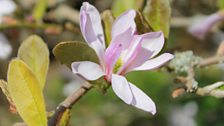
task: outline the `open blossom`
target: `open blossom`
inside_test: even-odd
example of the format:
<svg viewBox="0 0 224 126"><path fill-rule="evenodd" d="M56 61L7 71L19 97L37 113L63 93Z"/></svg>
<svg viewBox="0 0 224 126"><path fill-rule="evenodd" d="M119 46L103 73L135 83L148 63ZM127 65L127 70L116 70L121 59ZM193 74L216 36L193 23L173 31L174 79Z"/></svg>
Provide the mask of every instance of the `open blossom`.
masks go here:
<svg viewBox="0 0 224 126"><path fill-rule="evenodd" d="M94 49L99 59L99 64L90 61L72 62L72 69L73 73L77 74L88 80L92 81L104 77L107 81L111 83L112 88L116 95L126 103L135 107L154 114L156 113L156 108L154 102L142 91L134 85L126 80L124 75L131 71L149 70L154 69L159 67L173 58L173 55L168 53L164 53L156 57L155 57L161 50L164 44L164 37L162 32L152 32L138 35L136 29L136 25L134 19L136 15L136 10L129 10L124 13L115 20L112 27L111 36L112 39L108 48L106 48L105 43L104 33L102 28L100 15L96 8L88 3L84 2L81 8L80 13L80 25L82 34L88 45Z"/></svg>

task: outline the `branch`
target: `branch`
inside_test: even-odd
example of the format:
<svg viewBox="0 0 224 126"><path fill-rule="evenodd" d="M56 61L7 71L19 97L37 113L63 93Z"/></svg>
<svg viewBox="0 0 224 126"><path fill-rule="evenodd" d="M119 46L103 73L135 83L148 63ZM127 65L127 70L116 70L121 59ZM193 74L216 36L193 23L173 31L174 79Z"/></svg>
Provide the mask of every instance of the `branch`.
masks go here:
<svg viewBox="0 0 224 126"><path fill-rule="evenodd" d="M92 85L87 82L85 83L75 92L70 96L65 99L57 108L55 111L55 112L52 117L48 120L48 126L56 126L58 122L60 119L60 118L65 111L67 109L71 109L74 104L84 95L92 88Z"/></svg>
<svg viewBox="0 0 224 126"><path fill-rule="evenodd" d="M44 33L53 34L60 34L64 29L75 33L80 33L80 30L70 23L68 23L64 26L60 25L61 24L45 23L37 23L24 20L23 21L14 19L10 17L5 17L3 18L3 22L0 26L0 31L8 29L16 28L20 28L37 29L43 30L46 32Z"/></svg>

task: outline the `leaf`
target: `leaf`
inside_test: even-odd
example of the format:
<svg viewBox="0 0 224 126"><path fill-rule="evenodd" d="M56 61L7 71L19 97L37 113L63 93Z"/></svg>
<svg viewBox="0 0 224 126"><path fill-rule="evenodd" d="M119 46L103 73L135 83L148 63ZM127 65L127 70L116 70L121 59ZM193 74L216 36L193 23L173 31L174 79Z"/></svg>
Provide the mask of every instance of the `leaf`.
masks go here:
<svg viewBox="0 0 224 126"><path fill-rule="evenodd" d="M56 125L61 126L68 126L71 114L71 110L67 108L62 114L59 120L58 119L58 124Z"/></svg>
<svg viewBox="0 0 224 126"><path fill-rule="evenodd" d="M121 14L126 11L130 9L134 9L139 10L139 9L141 10L143 6L144 2L144 0L114 0L113 6L112 7L112 11L115 17L119 16Z"/></svg>
<svg viewBox="0 0 224 126"><path fill-rule="evenodd" d="M108 47L110 43L111 39L111 34L112 26L114 19L114 18L111 11L110 10L106 10L101 13L103 27L105 36L106 43L106 47Z"/></svg>
<svg viewBox="0 0 224 126"><path fill-rule="evenodd" d="M7 82L3 80L0 80L0 87L2 90L2 91L6 97L10 105L9 109L11 113L17 113L17 111L14 103L8 90Z"/></svg>
<svg viewBox="0 0 224 126"><path fill-rule="evenodd" d="M143 11L144 16L149 24L153 29L155 31L163 31L164 34L167 39L169 35L170 20L171 14L170 0L147 0L147 3Z"/></svg>
<svg viewBox="0 0 224 126"><path fill-rule="evenodd" d="M67 67L71 68L71 66L72 62L79 61L91 61L97 63L99 63L98 58L94 50L86 44L82 42L73 41L70 41L66 42L62 42L55 46L53 50L53 53L56 58L57 59L63 64L67 65Z"/></svg>
<svg viewBox="0 0 224 126"><path fill-rule="evenodd" d="M217 0L217 5L219 8L220 9L224 9L224 0Z"/></svg>
<svg viewBox="0 0 224 126"><path fill-rule="evenodd" d="M10 62L8 70L8 89L13 101L14 101L16 107L18 112L28 126L47 126L47 120L45 106L44 98L38 81L28 65L26 65L23 61L18 59L15 59Z"/></svg>
<svg viewBox="0 0 224 126"><path fill-rule="evenodd" d="M22 60L29 66L36 77L40 83L41 89L43 89L45 84L47 74L49 65L49 51L47 46L44 42L40 37L36 35L31 35L33 36L28 37L21 45L18 52L18 57Z"/></svg>
<svg viewBox="0 0 224 126"><path fill-rule="evenodd" d="M47 0L38 0L36 3L35 8L34 6L33 13L32 14L35 20L37 21L41 21L45 13L47 6Z"/></svg>
<svg viewBox="0 0 224 126"><path fill-rule="evenodd" d="M152 30L152 29L149 25L140 11L137 11L135 19L135 22L137 27L137 31L139 34L143 34L149 32L153 31Z"/></svg>

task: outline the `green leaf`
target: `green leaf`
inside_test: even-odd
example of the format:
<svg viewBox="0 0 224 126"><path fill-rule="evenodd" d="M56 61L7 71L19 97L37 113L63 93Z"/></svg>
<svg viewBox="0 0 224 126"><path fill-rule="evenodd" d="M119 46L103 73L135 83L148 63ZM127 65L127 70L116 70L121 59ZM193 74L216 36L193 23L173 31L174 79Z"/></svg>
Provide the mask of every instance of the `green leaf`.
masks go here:
<svg viewBox="0 0 224 126"><path fill-rule="evenodd" d="M224 0L217 0L217 5L219 8L220 9L224 9Z"/></svg>
<svg viewBox="0 0 224 126"><path fill-rule="evenodd" d="M144 2L144 0L114 0L113 6L112 7L112 11L115 17L119 16L121 14L126 11L130 9L134 9L138 10L139 9L141 10L143 6Z"/></svg>
<svg viewBox="0 0 224 126"><path fill-rule="evenodd" d="M91 61L97 63L99 63L98 58L94 50L86 44L82 42L72 41L68 41L70 42L62 42L55 46L53 50L53 53L56 58L57 59L63 64L67 65L67 67L71 68L71 66L72 62L79 61Z"/></svg>
<svg viewBox="0 0 224 126"><path fill-rule="evenodd" d="M38 0L36 3L35 8L34 6L33 13L32 14L35 20L37 21L41 21L45 13L47 6L47 0Z"/></svg>
<svg viewBox="0 0 224 126"><path fill-rule="evenodd" d="M111 39L111 34L112 26L114 19L114 18L111 11L110 10L106 10L101 13L103 27L105 36L106 46L107 48L109 46Z"/></svg>
<svg viewBox="0 0 224 126"><path fill-rule="evenodd" d="M47 74L49 65L49 51L47 46L44 42L40 37L36 35L31 35L33 36L28 37L21 45L18 52L18 57L26 63L31 69L34 74L38 80L41 87L41 89L43 89L45 84Z"/></svg>
<svg viewBox="0 0 224 126"><path fill-rule="evenodd" d="M25 64L22 60L16 59L15 59L10 62L8 70L8 86L9 92L16 107L18 112L28 126L47 126L47 118L46 114L44 98L38 81L36 77L33 73L29 66Z"/></svg>
<svg viewBox="0 0 224 126"><path fill-rule="evenodd" d="M143 34L149 32L153 31L152 30L152 29L149 25L144 17L140 11L137 11L136 18L135 16L135 21L137 29L137 31L139 34Z"/></svg>
<svg viewBox="0 0 224 126"><path fill-rule="evenodd" d="M169 35L170 20L171 14L170 0L148 0L146 5L143 11L144 16L149 24L153 29L155 31L163 31L164 34L167 39Z"/></svg>

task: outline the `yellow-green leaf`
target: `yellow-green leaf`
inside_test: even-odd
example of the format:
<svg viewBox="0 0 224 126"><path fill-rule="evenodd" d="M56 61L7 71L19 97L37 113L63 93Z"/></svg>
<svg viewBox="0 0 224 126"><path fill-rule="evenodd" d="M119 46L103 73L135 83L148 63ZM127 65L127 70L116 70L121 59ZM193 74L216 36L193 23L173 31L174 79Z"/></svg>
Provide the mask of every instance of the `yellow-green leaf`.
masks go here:
<svg viewBox="0 0 224 126"><path fill-rule="evenodd" d="M33 11L33 16L36 21L41 21L45 13L47 6L47 0L38 0L36 3L36 4Z"/></svg>
<svg viewBox="0 0 224 126"><path fill-rule="evenodd" d="M62 114L59 120L58 119L58 124L56 125L61 126L68 126L71 114L71 110L67 108Z"/></svg>
<svg viewBox="0 0 224 126"><path fill-rule="evenodd" d="M170 0L147 0L147 3L143 11L143 13L146 19L149 24L153 29L155 31L163 31L164 34L166 38L168 38L169 32L170 23L171 11L170 4Z"/></svg>
<svg viewBox="0 0 224 126"><path fill-rule="evenodd" d="M112 11L115 17L119 16L119 15L128 10L131 9L141 10L143 6L144 2L144 0L114 0L112 8Z"/></svg>
<svg viewBox="0 0 224 126"><path fill-rule="evenodd" d="M45 105L43 94L38 81L36 77L31 70L28 65L26 65L23 61L18 59L15 59L10 62L8 70L8 89L13 101L14 101L16 107L18 112L28 126L47 126L47 118L46 114Z"/></svg>
<svg viewBox="0 0 224 126"><path fill-rule="evenodd" d="M31 35L33 36L28 37L21 45L18 52L18 57L26 63L31 69L38 80L40 85L41 89L43 89L45 84L47 74L49 63L49 51L47 46L44 42L40 37L36 35Z"/></svg>
<svg viewBox="0 0 224 126"><path fill-rule="evenodd" d="M220 9L224 9L224 0L217 0L217 5L219 8Z"/></svg>

